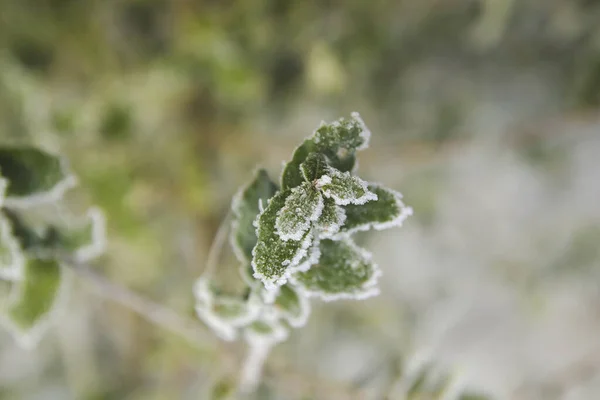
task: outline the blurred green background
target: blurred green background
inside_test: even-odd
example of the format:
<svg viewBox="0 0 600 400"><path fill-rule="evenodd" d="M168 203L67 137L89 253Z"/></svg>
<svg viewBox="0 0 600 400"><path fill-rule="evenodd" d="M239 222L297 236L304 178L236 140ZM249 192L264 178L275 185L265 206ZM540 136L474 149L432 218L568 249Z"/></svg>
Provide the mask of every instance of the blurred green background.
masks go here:
<svg viewBox="0 0 600 400"><path fill-rule="evenodd" d="M111 280L194 319L191 284L203 271L207 250L238 186L261 164L277 178L281 164L321 120L332 120L358 110L373 133L371 149L360 155L361 175L401 191L416 213L400 231L366 237L384 273L381 296L364 302L316 303L309 324L275 349L257 399L402 399L403 376L422 358L476 391L503 399L594 399L600 397L600 275L600 2L592 0L332 0L318 2L283 0L1 0L0 5L0 138L55 149L69 157L87 201L101 207L107 215L109 248L96 267ZM218 399L243 356L243 346L212 341L193 345L95 293L83 282L78 282L59 321L35 352L20 351L5 332L0 333L0 399Z"/></svg>

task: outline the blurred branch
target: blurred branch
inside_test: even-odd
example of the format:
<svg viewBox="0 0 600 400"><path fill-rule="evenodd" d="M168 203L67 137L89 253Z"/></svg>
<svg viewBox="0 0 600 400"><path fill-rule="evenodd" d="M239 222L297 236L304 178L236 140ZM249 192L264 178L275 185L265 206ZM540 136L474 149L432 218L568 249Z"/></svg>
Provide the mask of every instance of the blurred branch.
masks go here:
<svg viewBox="0 0 600 400"><path fill-rule="evenodd" d="M123 287L109 281L108 279L97 273L88 265L72 261L66 262L77 275L87 282L97 294L108 300L118 303L127 308L133 311L147 320L166 330L178 335L197 347L202 348L219 346L219 344L214 336L201 329L199 324L180 316L176 311L143 297Z"/></svg>

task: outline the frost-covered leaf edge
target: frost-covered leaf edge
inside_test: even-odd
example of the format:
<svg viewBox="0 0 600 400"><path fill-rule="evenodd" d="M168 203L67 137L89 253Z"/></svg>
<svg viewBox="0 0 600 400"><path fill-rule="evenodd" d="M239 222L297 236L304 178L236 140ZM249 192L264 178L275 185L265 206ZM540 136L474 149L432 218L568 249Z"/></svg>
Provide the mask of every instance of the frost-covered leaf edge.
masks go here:
<svg viewBox="0 0 600 400"><path fill-rule="evenodd" d="M210 287L210 280L206 277L201 277L196 282L194 286L194 293L196 301L195 311L198 317L207 325L220 337L226 341L232 341L238 338L238 330L251 323L258 318L261 311L261 302L255 293L251 293L247 301L244 302L240 299L223 296L219 296L219 301L229 300L243 302L247 308L245 314L239 317L233 318L224 318L220 315L214 312L213 308L216 298Z"/></svg>
<svg viewBox="0 0 600 400"><path fill-rule="evenodd" d="M412 207L405 205L403 201L403 195L399 192L389 188L379 183L371 182L367 184L370 187L389 192L394 198L397 206L400 212L396 217L389 221L383 222L370 222L345 230L343 225L338 233L332 236L331 239L336 240L341 240L348 237L353 234L360 231L367 231L371 229L374 229L379 231L395 227L401 227L408 217L413 215L413 211ZM368 206L369 203L365 203L357 206ZM345 224L348 220L348 215L346 212L346 217Z"/></svg>
<svg viewBox="0 0 600 400"><path fill-rule="evenodd" d="M371 264L373 271L371 277L361 285L360 289L353 293L341 292L343 293L330 294L309 289L294 275L290 276L290 280L295 287L306 297L315 297L327 302L339 300L361 300L379 295L380 291L377 285L378 281L382 274L382 272L377 264L373 261L372 254L365 249L357 245L348 237L344 237L343 239L339 240L344 242L366 262Z"/></svg>

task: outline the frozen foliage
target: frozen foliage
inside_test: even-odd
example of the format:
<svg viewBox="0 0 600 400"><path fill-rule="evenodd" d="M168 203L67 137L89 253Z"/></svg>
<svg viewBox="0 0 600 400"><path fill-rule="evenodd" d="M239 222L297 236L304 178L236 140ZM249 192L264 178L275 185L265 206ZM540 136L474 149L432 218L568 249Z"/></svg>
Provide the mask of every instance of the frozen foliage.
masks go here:
<svg viewBox="0 0 600 400"><path fill-rule="evenodd" d="M311 223L318 220L323 210L323 197L318 189L309 183L305 182L300 186L294 188L286 199L284 207L278 211L275 227L281 240L287 241L289 240L298 241L302 239L311 226Z"/></svg>
<svg viewBox="0 0 600 400"><path fill-rule="evenodd" d="M220 296L216 294L208 279L199 279L196 283L194 290L197 301L196 306L196 311L199 317L208 325L223 339L229 341L237 339L238 328L246 326L252 322L257 318L260 311L260 303L254 294L246 302L241 298L237 298L230 296Z"/></svg>
<svg viewBox="0 0 600 400"><path fill-rule="evenodd" d="M254 277L262 280L267 288L272 288L286 283L289 274L287 270L292 267L298 264L302 258L306 253L308 248L312 242L313 235L310 230L305 232L302 238L298 241L291 240L285 241L277 234L276 225L276 220L280 210L284 208L286 199L291 191L280 191L269 202L265 210L259 216L257 220L257 235L258 241L253 250L253 258L252 265L255 271Z"/></svg>
<svg viewBox="0 0 600 400"><path fill-rule="evenodd" d="M83 218L72 215L63 198L66 191L75 185L76 179L68 170L65 160L37 148L0 146L0 180L2 192L6 189L6 196L0 204L0 282L5 287L0 304L0 322L14 337L17 342L25 347L32 347L37 344L60 310L69 288L69 274L65 265L74 262L86 262L101 255L105 249L106 240L104 215L99 209L91 207Z"/></svg>
<svg viewBox="0 0 600 400"><path fill-rule="evenodd" d="M322 190L324 195L328 198L333 198L336 204L342 206L352 204L357 205L361 205L373 200L377 200L377 195L373 193L369 190L366 182L357 177L352 175L348 172L341 172L329 166L326 175L317 180L316 185Z"/></svg>
<svg viewBox="0 0 600 400"><path fill-rule="evenodd" d="M336 204L334 200L330 198L326 198L324 202L324 207L320 217L317 223L317 227L320 237L325 238L331 238L340 231L340 230L345 224L347 218L346 214L346 210L342 207Z"/></svg>
<svg viewBox="0 0 600 400"><path fill-rule="evenodd" d="M295 150L292 159L284 168L281 179L282 189L294 188L303 182L303 177L299 167L311 154L318 153L325 157L329 165L341 171L352 171L355 165L356 157L356 151L368 148L370 133L358 113L353 113L348 121L344 118L329 124L322 122L320 127Z"/></svg>
<svg viewBox="0 0 600 400"><path fill-rule="evenodd" d="M340 230L345 234L372 229L380 230L389 228L395 226L401 226L403 222L408 216L412 215L412 208L406 207L402 201L402 195L397 192L375 184L371 184L368 189L377 196L377 199L360 205L349 205L344 209L346 218L343 225Z"/></svg>
<svg viewBox="0 0 600 400"><path fill-rule="evenodd" d="M350 237L353 232L399 226L412 211L402 203L400 194L376 184L369 184L355 175L356 151L367 148L370 134L359 115L355 113L348 119L341 119L330 124L324 123L295 150L291 160L284 167L281 178L281 190L271 181L264 170L259 170L250 184L240 190L233 200L233 217L230 242L239 261L240 281L246 285L246 297L233 298L211 289L212 272L208 272L197 281L195 292L197 301L196 310L199 317L221 337L226 340L234 340L241 330L250 350L241 372L240 387L243 391L252 390L258 382L263 364L271 348L288 337L290 328L298 328L305 324L310 313L310 297L317 297L326 301L341 299L362 299L378 294L377 282L380 272L369 253L355 244Z"/></svg>
<svg viewBox="0 0 600 400"><path fill-rule="evenodd" d="M307 271L299 273L293 276L293 281L301 290L306 295L319 297L324 300L329 301L343 298L352 299L363 299L378 294L378 290L376 286L380 271L371 259L371 254L358 247L349 239L337 241L325 239L320 242L321 256L318 262Z"/></svg>

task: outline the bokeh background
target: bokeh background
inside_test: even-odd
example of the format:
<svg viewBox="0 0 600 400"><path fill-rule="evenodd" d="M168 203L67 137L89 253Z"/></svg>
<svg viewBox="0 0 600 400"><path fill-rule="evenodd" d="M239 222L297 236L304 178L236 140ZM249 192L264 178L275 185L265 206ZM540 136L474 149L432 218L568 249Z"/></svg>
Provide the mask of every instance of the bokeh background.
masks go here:
<svg viewBox="0 0 600 400"><path fill-rule="evenodd" d="M381 296L362 302L315 303L309 323L274 350L256 399L403 399L407 379L421 365L486 399L600 399L600 57L600 2L593 0L332 0L318 2L281 0L1 0L0 5L0 135L60 151L70 159L88 202L101 206L107 215L109 247L95 269L112 281L194 320L191 285L203 270L208 249L238 186L261 164L275 176L296 145L319 124L358 110L373 133L370 150L360 154L361 176L401 191L415 212L403 228L374 234L366 239L384 273ZM152 323L91 289L86 280L77 280L63 314L35 352L19 349L6 332L0 332L0 399L226 399L226 389L245 353L242 344L222 344L198 321L199 340L193 342Z"/></svg>

